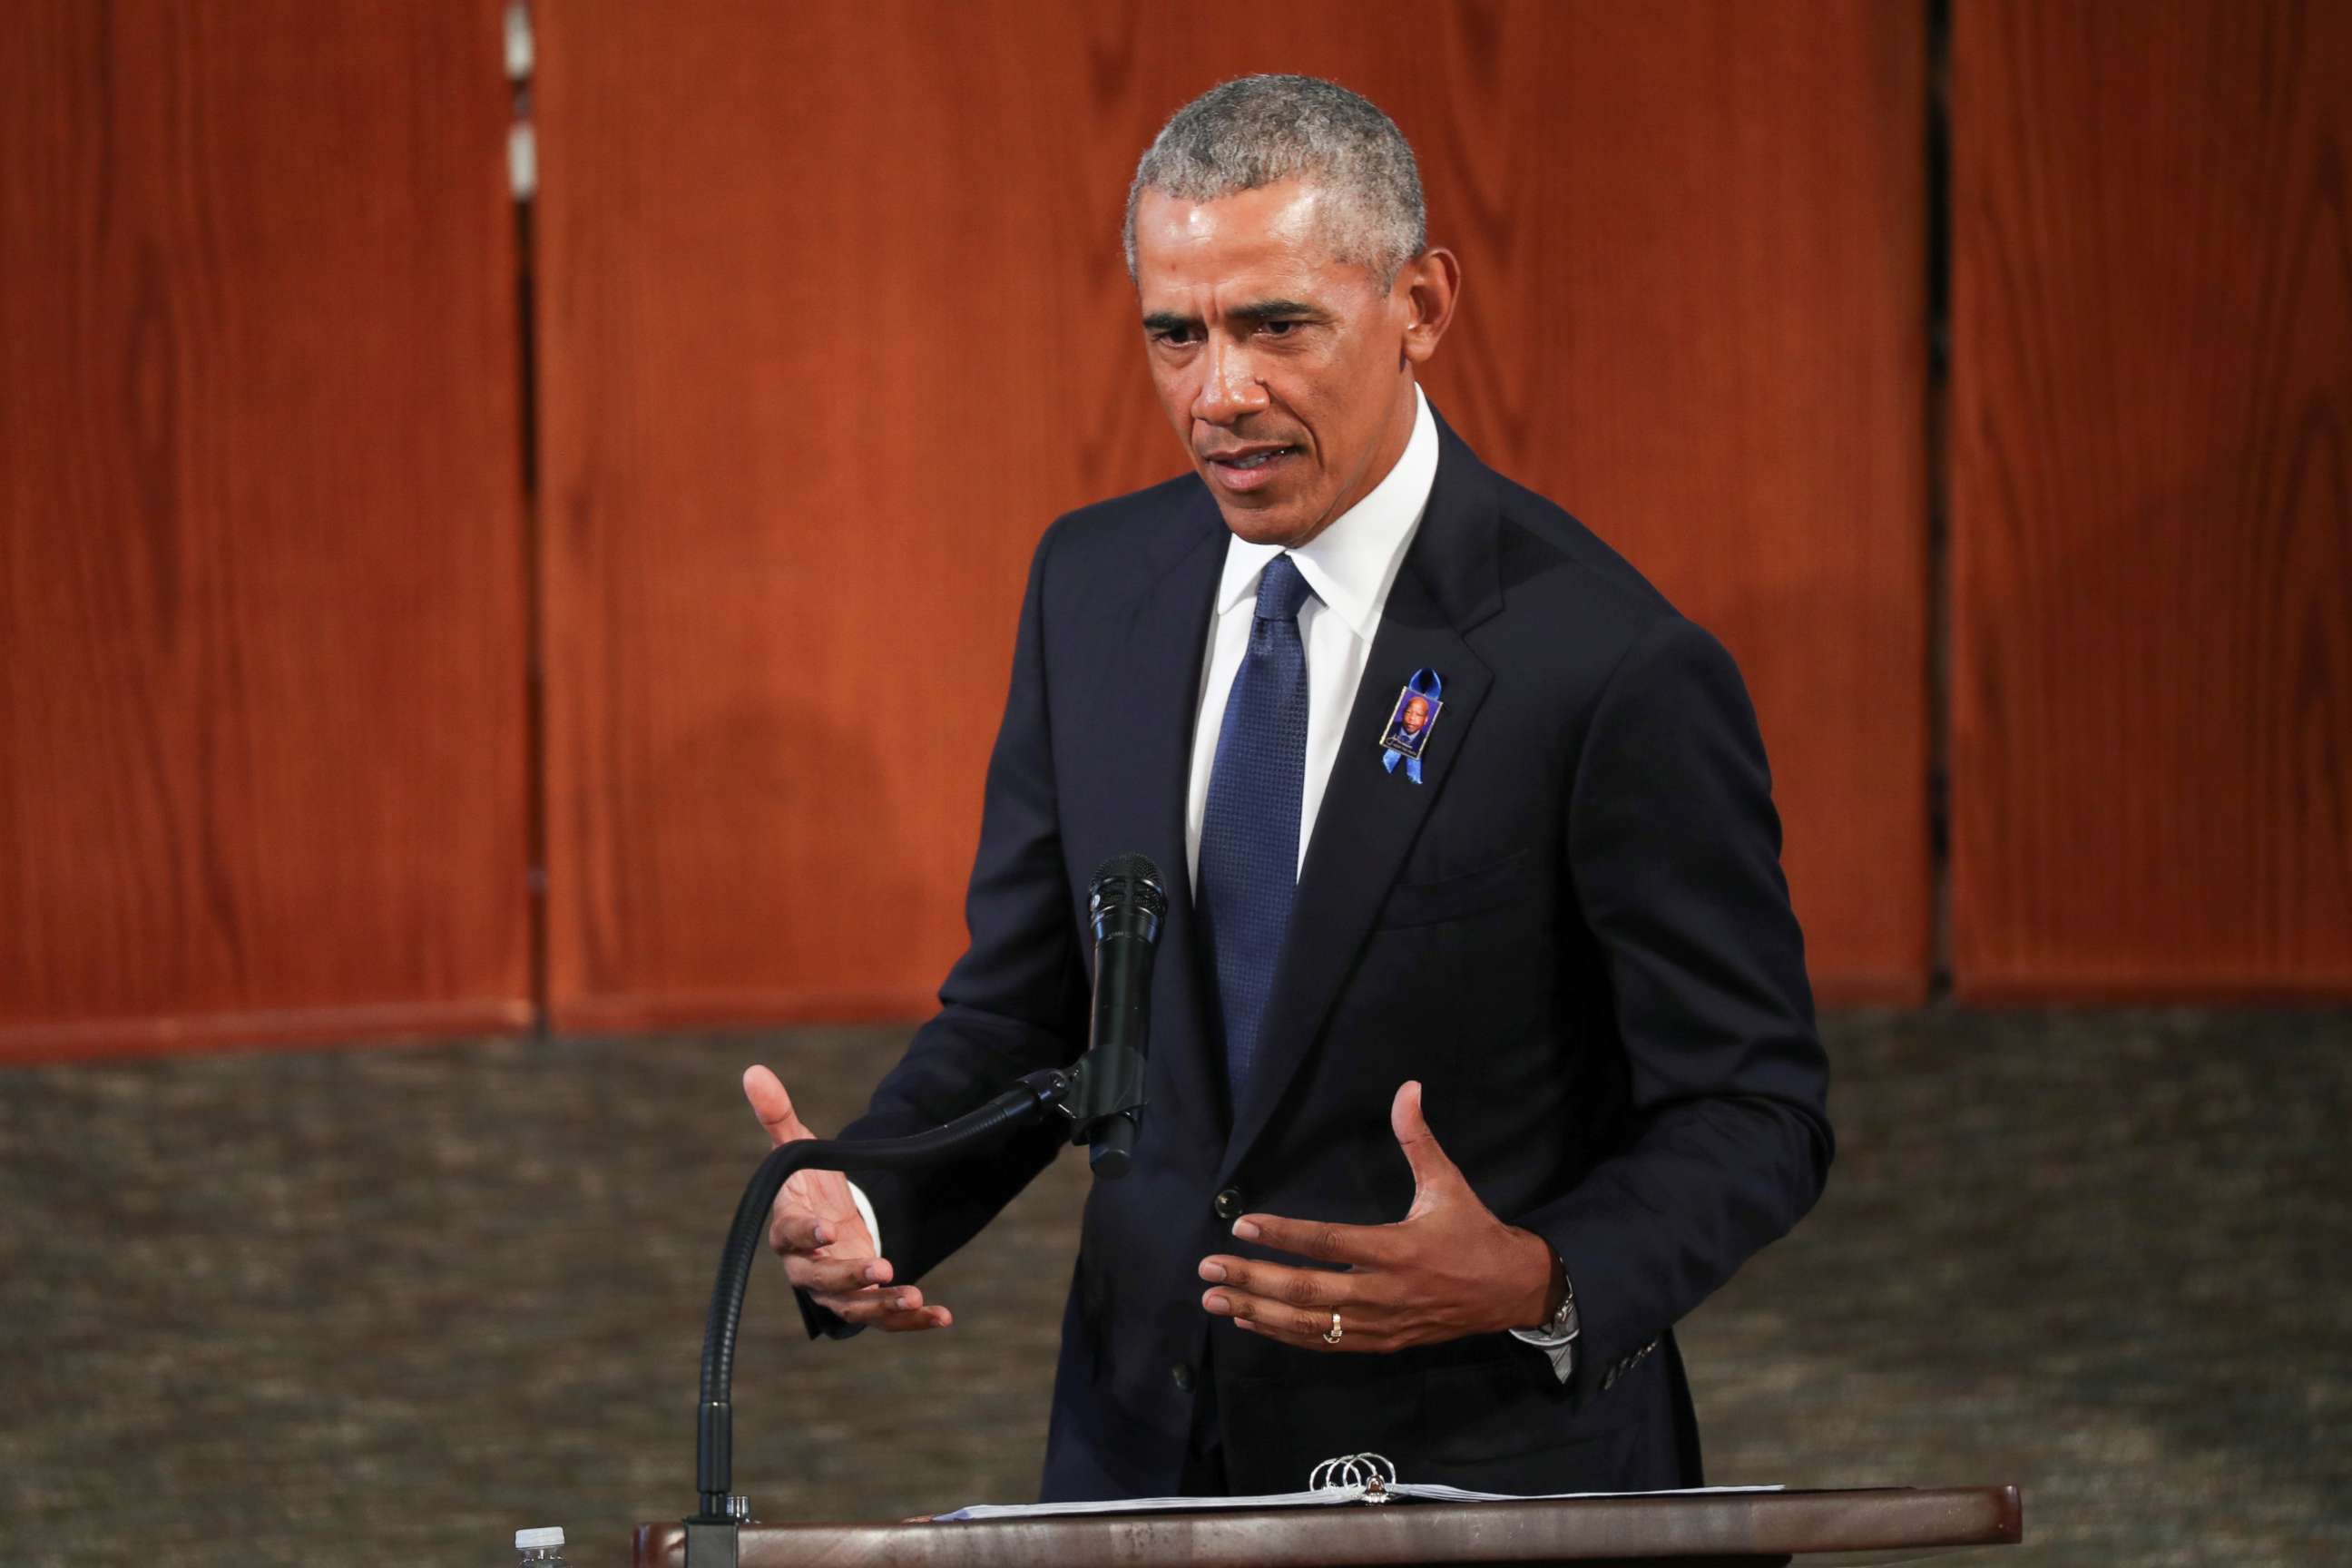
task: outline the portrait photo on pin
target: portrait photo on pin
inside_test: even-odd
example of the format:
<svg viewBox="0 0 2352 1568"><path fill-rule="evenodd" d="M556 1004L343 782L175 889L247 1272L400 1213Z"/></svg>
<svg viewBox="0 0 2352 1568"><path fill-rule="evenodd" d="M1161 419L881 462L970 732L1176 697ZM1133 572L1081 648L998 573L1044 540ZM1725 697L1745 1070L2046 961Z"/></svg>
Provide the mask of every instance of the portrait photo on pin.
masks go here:
<svg viewBox="0 0 2352 1568"><path fill-rule="evenodd" d="M1444 702L1408 685L1402 690L1391 716L1381 743L1386 748L1413 758L1421 756Z"/></svg>

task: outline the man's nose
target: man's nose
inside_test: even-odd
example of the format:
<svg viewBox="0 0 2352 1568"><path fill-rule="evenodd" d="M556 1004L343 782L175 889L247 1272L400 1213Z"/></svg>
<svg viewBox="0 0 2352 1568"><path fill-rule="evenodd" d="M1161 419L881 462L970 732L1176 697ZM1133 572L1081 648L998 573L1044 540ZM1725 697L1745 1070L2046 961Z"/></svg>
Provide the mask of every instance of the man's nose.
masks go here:
<svg viewBox="0 0 2352 1568"><path fill-rule="evenodd" d="M1264 411L1270 404L1267 393L1255 375L1250 354L1237 344L1223 343L1213 338L1208 346L1203 377L1196 394L1192 414L1207 424L1227 425L1252 414Z"/></svg>

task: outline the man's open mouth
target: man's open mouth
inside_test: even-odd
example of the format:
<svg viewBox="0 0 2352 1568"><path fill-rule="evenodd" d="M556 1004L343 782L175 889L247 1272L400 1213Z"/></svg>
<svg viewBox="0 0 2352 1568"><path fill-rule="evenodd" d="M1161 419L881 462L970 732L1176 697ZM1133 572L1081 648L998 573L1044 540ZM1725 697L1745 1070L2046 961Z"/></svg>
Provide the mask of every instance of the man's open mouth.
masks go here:
<svg viewBox="0 0 2352 1568"><path fill-rule="evenodd" d="M1255 453L1240 458L1217 458L1211 459L1232 468L1246 471L1261 468L1268 462L1286 454L1291 448L1278 447Z"/></svg>

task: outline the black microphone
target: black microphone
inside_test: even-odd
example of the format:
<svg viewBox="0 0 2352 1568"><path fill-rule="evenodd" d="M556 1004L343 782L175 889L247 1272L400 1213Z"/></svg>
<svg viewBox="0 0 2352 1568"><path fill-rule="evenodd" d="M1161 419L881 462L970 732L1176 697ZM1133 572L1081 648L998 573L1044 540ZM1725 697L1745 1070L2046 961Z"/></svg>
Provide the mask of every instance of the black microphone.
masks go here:
<svg viewBox="0 0 2352 1568"><path fill-rule="evenodd" d="M1090 1145L1090 1165L1097 1178L1115 1179L1127 1174L1145 1100L1151 975L1158 935L1165 915L1166 899L1157 866L1145 856L1129 854L1113 857L1098 867L1089 888L1089 920L1095 937L1095 979L1088 1049L1072 1072L1077 1085L1068 1110L1076 1121L1072 1142Z"/></svg>

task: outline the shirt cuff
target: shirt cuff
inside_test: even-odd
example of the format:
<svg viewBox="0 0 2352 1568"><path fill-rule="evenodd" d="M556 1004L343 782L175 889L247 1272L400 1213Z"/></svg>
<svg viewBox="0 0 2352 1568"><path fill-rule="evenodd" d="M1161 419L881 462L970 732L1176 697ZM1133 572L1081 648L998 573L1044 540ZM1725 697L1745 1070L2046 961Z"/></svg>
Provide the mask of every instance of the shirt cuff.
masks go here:
<svg viewBox="0 0 2352 1568"><path fill-rule="evenodd" d="M1556 1336L1540 1331L1526 1330L1511 1330L1511 1337L1544 1351L1550 1361L1559 1381L1564 1384L1570 1381L1573 1373L1576 1331Z"/></svg>
<svg viewBox="0 0 2352 1568"><path fill-rule="evenodd" d="M855 1182L847 1182L847 1185L854 1204L868 1232L877 1258L885 1256L878 1222L867 1195Z"/></svg>

